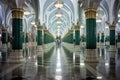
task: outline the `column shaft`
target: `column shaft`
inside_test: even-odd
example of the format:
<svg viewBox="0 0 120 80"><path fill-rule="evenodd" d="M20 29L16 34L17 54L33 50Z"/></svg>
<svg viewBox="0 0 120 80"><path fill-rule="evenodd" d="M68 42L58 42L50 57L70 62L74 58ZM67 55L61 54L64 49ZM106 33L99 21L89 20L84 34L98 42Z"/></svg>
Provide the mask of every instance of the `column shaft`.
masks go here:
<svg viewBox="0 0 120 80"><path fill-rule="evenodd" d="M43 42L42 37L42 26L38 26L37 35L37 45L40 46L41 46Z"/></svg>
<svg viewBox="0 0 120 80"><path fill-rule="evenodd" d="M12 33L13 41L12 48L15 49L22 49L22 47L23 39L22 41L23 36L22 33L23 35L22 29L23 31L23 18L22 20L23 16L23 10L21 9L13 9L12 12Z"/></svg>
<svg viewBox="0 0 120 80"><path fill-rule="evenodd" d="M85 10L86 20L86 48L89 49L96 49L96 10L94 9L87 9Z"/></svg>
<svg viewBox="0 0 120 80"><path fill-rule="evenodd" d="M80 26L76 26L75 29L75 45L80 45Z"/></svg>

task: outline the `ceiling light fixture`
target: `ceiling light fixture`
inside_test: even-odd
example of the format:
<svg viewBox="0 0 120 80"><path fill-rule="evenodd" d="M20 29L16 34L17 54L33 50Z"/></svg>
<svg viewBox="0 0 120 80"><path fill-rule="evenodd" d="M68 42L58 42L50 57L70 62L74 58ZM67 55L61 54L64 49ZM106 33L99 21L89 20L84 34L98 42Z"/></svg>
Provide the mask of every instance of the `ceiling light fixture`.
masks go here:
<svg viewBox="0 0 120 80"><path fill-rule="evenodd" d="M96 20L97 23L102 22L102 21L103 20L100 19Z"/></svg>
<svg viewBox="0 0 120 80"><path fill-rule="evenodd" d="M25 11L24 14L25 15L30 15L30 12L29 11Z"/></svg>
<svg viewBox="0 0 120 80"><path fill-rule="evenodd" d="M56 17L62 17L62 13L61 12L57 12L55 13Z"/></svg>
<svg viewBox="0 0 120 80"><path fill-rule="evenodd" d="M120 19L117 21L120 22Z"/></svg>
<svg viewBox="0 0 120 80"><path fill-rule="evenodd" d="M61 0L57 0L55 3L55 7L58 8L62 8L63 6L63 2Z"/></svg>
<svg viewBox="0 0 120 80"><path fill-rule="evenodd" d="M118 17L120 17L120 13L119 12Z"/></svg>
<svg viewBox="0 0 120 80"><path fill-rule="evenodd" d="M57 21L57 24L61 24L62 22L61 21Z"/></svg>
<svg viewBox="0 0 120 80"><path fill-rule="evenodd" d="M31 22L32 25L36 25L35 24L34 20L33 22Z"/></svg>

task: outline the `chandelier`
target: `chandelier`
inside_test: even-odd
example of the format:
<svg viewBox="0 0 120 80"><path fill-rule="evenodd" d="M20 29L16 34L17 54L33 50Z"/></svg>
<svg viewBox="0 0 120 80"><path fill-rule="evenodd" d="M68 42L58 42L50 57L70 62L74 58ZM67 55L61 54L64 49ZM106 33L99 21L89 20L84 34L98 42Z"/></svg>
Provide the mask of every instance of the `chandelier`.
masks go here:
<svg viewBox="0 0 120 80"><path fill-rule="evenodd" d="M55 7L58 8L62 8L64 3L60 0L57 0L55 3Z"/></svg>

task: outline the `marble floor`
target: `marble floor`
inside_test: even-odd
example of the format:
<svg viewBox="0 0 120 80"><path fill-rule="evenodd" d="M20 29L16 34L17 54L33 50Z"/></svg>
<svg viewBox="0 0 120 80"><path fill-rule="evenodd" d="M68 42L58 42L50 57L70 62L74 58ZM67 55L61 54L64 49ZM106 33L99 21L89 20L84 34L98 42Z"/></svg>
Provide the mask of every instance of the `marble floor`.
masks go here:
<svg viewBox="0 0 120 80"><path fill-rule="evenodd" d="M76 53L75 52L71 52L64 47L62 46L55 47L57 46L55 46L53 50L52 54L49 59L45 60L43 58L43 63L42 65L38 64L37 56L36 55L32 55L32 57L30 57L26 58L26 62L25 63L17 64L2 63L1 61L0 66L0 80L120 80L120 53L117 51L120 51L116 49L116 51L111 52L107 49L109 49L109 45L108 47L106 46L99 47L96 49L97 59L96 58L94 59L99 61L93 62L87 62L85 57L86 55L86 49L83 47L79 48L81 49L79 53L79 57L76 57ZM78 58L78 64L75 63L76 58Z"/></svg>

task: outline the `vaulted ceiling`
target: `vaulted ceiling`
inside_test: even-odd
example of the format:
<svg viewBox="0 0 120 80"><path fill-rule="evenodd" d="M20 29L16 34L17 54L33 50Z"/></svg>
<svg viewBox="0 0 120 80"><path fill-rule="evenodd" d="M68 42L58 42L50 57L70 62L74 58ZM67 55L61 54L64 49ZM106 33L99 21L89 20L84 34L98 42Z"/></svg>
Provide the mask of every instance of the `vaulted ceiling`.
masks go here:
<svg viewBox="0 0 120 80"><path fill-rule="evenodd" d="M117 28L120 28L119 27L118 19L119 21L118 14L120 13L119 8L120 10L120 0L59 0L63 2L63 7L59 9L55 7L55 2L58 0L0 0L0 26L3 27L8 27L8 31L10 31L12 27L11 22L11 9L14 8L22 8L26 11L28 11L32 14L28 15L25 15L24 18L24 26L23 31L29 32L31 31L30 28L35 25L31 25L31 22L35 22L37 26L38 25L42 25L47 29L55 36L56 36L58 28L59 26L60 34L60 35L64 36L65 33L67 33L67 31L73 28L79 21L79 24L85 26L85 20L84 9L89 8L96 8L98 12L97 17L97 19L101 19L102 21L102 22L97 24L97 29L98 33L102 28L103 32L107 24L105 23L113 24L111 23L117 24ZM56 13L58 12L62 13L62 17L59 18L59 19L56 17ZM57 21L60 20L62 22L58 24Z"/></svg>

